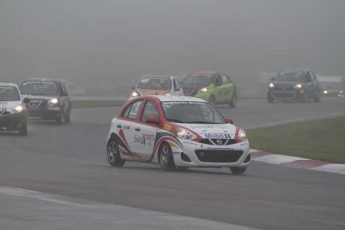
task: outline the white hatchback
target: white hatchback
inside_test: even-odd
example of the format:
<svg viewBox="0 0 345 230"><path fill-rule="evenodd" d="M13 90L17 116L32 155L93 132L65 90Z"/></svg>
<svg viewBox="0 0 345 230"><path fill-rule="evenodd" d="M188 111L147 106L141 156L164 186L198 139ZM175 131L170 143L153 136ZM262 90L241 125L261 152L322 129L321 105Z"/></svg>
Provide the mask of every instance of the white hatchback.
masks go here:
<svg viewBox="0 0 345 230"><path fill-rule="evenodd" d="M217 109L211 104L201 99L184 96L163 96L143 96L131 99L124 104L117 117L112 119L109 133L107 139L107 157L110 165L120 167L124 165L125 161L129 161L152 162L159 163L163 170L168 170L177 168L184 169L191 167L229 167L234 174L240 174L244 173L251 160L250 149L248 140L244 131L232 124L232 118L225 119Z"/></svg>

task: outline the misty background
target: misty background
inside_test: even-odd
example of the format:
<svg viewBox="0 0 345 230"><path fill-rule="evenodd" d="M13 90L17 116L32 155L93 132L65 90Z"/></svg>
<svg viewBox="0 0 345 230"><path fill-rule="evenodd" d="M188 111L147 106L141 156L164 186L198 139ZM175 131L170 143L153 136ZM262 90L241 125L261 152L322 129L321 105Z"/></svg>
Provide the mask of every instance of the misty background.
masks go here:
<svg viewBox="0 0 345 230"><path fill-rule="evenodd" d="M85 87L105 87L129 88L143 75L149 73L188 73L199 70L214 70L224 72L231 76L245 88L245 83L251 79L260 77L260 73L270 73L289 68L308 68L319 74L345 74L345 0L339 0L217 0L54 0L1 0L0 7L0 81L10 81L18 83L31 77L63 78Z"/></svg>

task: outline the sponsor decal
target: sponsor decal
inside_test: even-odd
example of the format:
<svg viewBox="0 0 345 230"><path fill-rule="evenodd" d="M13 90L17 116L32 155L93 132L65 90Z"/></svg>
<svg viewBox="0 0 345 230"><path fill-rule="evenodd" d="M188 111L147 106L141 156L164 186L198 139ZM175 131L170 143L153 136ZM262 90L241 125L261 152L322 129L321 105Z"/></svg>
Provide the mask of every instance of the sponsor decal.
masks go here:
<svg viewBox="0 0 345 230"><path fill-rule="evenodd" d="M209 147L206 149L211 150L234 150L234 148L224 147Z"/></svg>
<svg viewBox="0 0 345 230"><path fill-rule="evenodd" d="M123 126L123 129L130 129L130 127L128 126Z"/></svg>
<svg viewBox="0 0 345 230"><path fill-rule="evenodd" d="M189 127L192 129L211 129L215 128L220 129L226 129L228 128L220 125L218 126L212 125L194 125ZM207 130L203 130L202 132L207 132Z"/></svg>
<svg viewBox="0 0 345 230"><path fill-rule="evenodd" d="M201 143L200 148L203 149L203 145Z"/></svg>
<svg viewBox="0 0 345 230"><path fill-rule="evenodd" d="M185 144L183 145L190 145L197 146L197 143L185 141L181 143Z"/></svg>
<svg viewBox="0 0 345 230"><path fill-rule="evenodd" d="M165 124L163 128L164 129L168 131L170 131L172 127L171 125Z"/></svg>
<svg viewBox="0 0 345 230"><path fill-rule="evenodd" d="M231 139L231 136L229 134L223 133L208 133L204 134L205 136L205 138L210 139Z"/></svg>
<svg viewBox="0 0 345 230"><path fill-rule="evenodd" d="M206 102L192 101L164 101L163 104L164 105L180 104L195 104L204 105L205 103Z"/></svg>
<svg viewBox="0 0 345 230"><path fill-rule="evenodd" d="M134 138L134 143L139 143L139 144L152 146L152 142L154 141L155 137L155 135L143 134L141 135L135 135Z"/></svg>

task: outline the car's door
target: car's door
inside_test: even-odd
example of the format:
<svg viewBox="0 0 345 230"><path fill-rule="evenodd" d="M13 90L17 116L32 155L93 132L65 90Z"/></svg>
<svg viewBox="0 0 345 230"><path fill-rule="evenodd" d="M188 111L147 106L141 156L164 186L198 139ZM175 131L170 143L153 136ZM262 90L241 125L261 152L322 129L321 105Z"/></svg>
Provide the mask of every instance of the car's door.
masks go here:
<svg viewBox="0 0 345 230"><path fill-rule="evenodd" d="M216 74L214 80L214 84L215 88L214 89L214 93L213 93L215 96L216 103L222 102L221 101L223 97L222 95L223 87L222 89L223 84L222 79L220 74Z"/></svg>
<svg viewBox="0 0 345 230"><path fill-rule="evenodd" d="M120 156L124 159L129 159L133 160L133 156L132 154L136 155L136 148L135 142L139 140L135 139L137 131L134 129L137 127L139 114L140 112L143 101L142 99L135 101L126 107L115 125L118 131L119 136L123 139L123 144L128 146L131 153L129 154L124 154Z"/></svg>
<svg viewBox="0 0 345 230"><path fill-rule="evenodd" d="M221 74L222 82L223 82L222 89L222 102L228 102L230 101L232 96L234 92L234 86L229 77L224 74Z"/></svg>
<svg viewBox="0 0 345 230"><path fill-rule="evenodd" d="M310 71L307 72L306 81L306 88L308 96L312 95L314 92L316 88L315 84L315 80L314 82L313 77Z"/></svg>
<svg viewBox="0 0 345 230"><path fill-rule="evenodd" d="M143 111L141 115L139 123L135 124L134 131L135 129L135 139L133 145L133 150L145 161L151 159L151 157L153 153L154 144L156 135L158 128L158 124L152 124L146 123L146 121L147 117L152 116L156 117L158 122L160 118L158 111L154 101L150 100L147 100L144 106Z"/></svg>

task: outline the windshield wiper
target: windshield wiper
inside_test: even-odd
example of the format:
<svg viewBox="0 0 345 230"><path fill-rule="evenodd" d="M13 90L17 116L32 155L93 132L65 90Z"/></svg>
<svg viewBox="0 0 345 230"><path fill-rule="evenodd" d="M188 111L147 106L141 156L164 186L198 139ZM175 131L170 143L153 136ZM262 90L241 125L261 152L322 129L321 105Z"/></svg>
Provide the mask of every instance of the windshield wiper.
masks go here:
<svg viewBox="0 0 345 230"><path fill-rule="evenodd" d="M185 123L186 122L176 119L166 119L171 122L181 123Z"/></svg>

